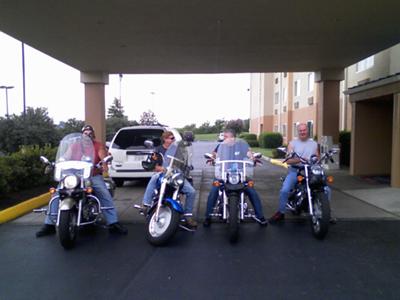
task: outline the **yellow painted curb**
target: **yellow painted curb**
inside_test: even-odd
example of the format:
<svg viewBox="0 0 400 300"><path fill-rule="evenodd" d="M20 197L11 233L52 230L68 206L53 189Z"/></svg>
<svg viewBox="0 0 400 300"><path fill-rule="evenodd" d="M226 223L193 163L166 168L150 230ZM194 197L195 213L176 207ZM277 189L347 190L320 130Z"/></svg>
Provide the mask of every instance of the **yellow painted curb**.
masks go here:
<svg viewBox="0 0 400 300"><path fill-rule="evenodd" d="M1 211L0 212L0 224L10 221L32 211L32 210L48 204L48 203L50 199L50 193L46 193L37 197L30 199L19 204Z"/></svg>
<svg viewBox="0 0 400 300"><path fill-rule="evenodd" d="M280 167L288 168L288 167L287 163L283 163L279 160L275 159L270 159L270 163L274 164L275 165L282 166Z"/></svg>

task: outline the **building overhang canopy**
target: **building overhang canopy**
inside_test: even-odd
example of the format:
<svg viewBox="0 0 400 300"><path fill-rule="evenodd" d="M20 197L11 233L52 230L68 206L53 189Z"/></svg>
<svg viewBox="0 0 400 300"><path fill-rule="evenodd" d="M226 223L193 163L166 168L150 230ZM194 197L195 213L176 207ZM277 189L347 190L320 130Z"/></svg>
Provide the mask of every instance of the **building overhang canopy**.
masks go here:
<svg viewBox="0 0 400 300"><path fill-rule="evenodd" d="M115 0L111 1L43 0L39 1L23 0L2 0L0 6L0 30L61 61L81 71L96 71L108 73L203 73L313 71L328 69L341 69L377 52L400 42L400 29L398 16L400 1L374 1L356 0L352 1L288 0L275 1L265 0L234 1L230 0L170 0L166 1L150 0Z"/></svg>

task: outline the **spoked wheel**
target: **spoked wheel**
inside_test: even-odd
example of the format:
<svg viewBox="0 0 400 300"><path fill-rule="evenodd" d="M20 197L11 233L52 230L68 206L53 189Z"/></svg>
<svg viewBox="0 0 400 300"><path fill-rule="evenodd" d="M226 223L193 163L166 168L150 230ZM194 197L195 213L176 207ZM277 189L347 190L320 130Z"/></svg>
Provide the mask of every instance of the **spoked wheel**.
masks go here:
<svg viewBox="0 0 400 300"><path fill-rule="evenodd" d="M74 247L78 231L77 220L77 212L74 208L70 210L66 210L60 211L60 220L58 230L59 237L61 245L66 249L70 249Z"/></svg>
<svg viewBox="0 0 400 300"><path fill-rule="evenodd" d="M239 213L238 209L239 201L239 197L236 195L231 195L229 198L229 202L228 231L229 240L232 244L233 243L237 242L239 234Z"/></svg>
<svg viewBox="0 0 400 300"><path fill-rule="evenodd" d="M315 195L313 203L313 208L314 216L311 217L311 227L313 235L318 239L324 239L327 233L328 233L330 216L330 205L326 195L322 192Z"/></svg>
<svg viewBox="0 0 400 300"><path fill-rule="evenodd" d="M149 242L154 245L159 246L164 244L168 242L176 231L179 225L180 215L177 211L173 209L169 203L161 205L159 212L158 221L156 219L156 208L151 212L149 217L146 222L147 231L146 232L146 237Z"/></svg>

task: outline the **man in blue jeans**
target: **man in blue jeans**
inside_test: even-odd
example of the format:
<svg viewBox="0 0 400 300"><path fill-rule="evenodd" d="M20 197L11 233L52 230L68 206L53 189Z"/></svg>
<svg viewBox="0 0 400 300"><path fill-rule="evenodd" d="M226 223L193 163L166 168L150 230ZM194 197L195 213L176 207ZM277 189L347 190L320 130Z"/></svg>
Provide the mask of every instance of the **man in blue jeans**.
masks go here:
<svg viewBox="0 0 400 300"><path fill-rule="evenodd" d="M107 209L102 212L106 220L110 233L127 234L127 229L119 223L116 210L114 206L113 199L105 184L102 173L102 171L107 171L108 167L106 163L102 163L102 170L97 169L93 170L93 174L90 178L95 196L98 198L103 207L111 207L111 209ZM50 215L46 215L45 223L43 227L36 233L36 237L40 237L54 234L56 233L55 226L56 217L58 213L59 200L55 200L50 207ZM82 129L82 134L87 136L93 141L94 155L94 165L98 164L103 158L107 156L107 153L103 144L95 140L95 135L93 127L90 125L85 125Z"/></svg>
<svg viewBox="0 0 400 300"><path fill-rule="evenodd" d="M301 163L300 158L296 157L297 158L292 158L286 161L289 166L287 175L283 183L280 191L279 206L278 210L269 220L270 223L276 223L284 220L285 218L286 207L290 191L293 189L297 181L297 169L292 166L299 166ZM309 160L312 155L317 155L319 158L319 152L318 145L313 139L309 138L309 134L307 124L302 123L297 126L298 135L298 139L295 139L290 142L287 149L287 153L295 152L301 157L306 160ZM328 186L326 192L326 193L330 201L331 192ZM332 217L331 221L333 224L334 220Z"/></svg>
<svg viewBox="0 0 400 300"><path fill-rule="evenodd" d="M194 220L192 211L193 209L195 198L196 193L194 189L187 179L185 179L183 189L182 187L182 192L186 197L184 211L185 221L182 225L190 229L195 229L197 226L197 222ZM157 161L155 167L155 174L153 174L146 188L143 198L142 204L143 208L141 209L145 210L151 206L153 197L153 193L157 186L157 181L161 173L166 171L166 166L168 165L168 161L166 158L161 161ZM169 131L165 131L161 136L162 144L154 150L155 152L161 154L164 156L170 146L174 143L175 139L173 132Z"/></svg>
<svg viewBox="0 0 400 300"><path fill-rule="evenodd" d="M249 198L254 208L255 216L255 220L262 226L267 226L267 221L264 216L262 207L260 199L258 194L253 187L247 187L244 191ZM203 224L204 227L209 227L211 224L211 218L210 216L218 198L219 191L219 187L213 185L208 196L206 212L205 216L205 220ZM224 129L224 141L230 140L230 141L234 142L236 137L236 133L230 129ZM247 147L244 149L243 154L245 157L250 151L250 149L246 143ZM217 145L213 152L214 157L216 157L219 145ZM242 159L243 157L239 158Z"/></svg>

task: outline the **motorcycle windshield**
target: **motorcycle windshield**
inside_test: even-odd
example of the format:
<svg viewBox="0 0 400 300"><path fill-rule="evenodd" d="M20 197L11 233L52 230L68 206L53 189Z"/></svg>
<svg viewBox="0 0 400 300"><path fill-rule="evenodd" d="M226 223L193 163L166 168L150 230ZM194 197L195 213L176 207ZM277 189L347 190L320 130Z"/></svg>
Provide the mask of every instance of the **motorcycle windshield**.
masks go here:
<svg viewBox="0 0 400 300"><path fill-rule="evenodd" d="M253 169L254 163L250 158L251 154L249 145L246 141L239 139L225 139L218 147L216 156L215 177L218 179L225 179L227 173L240 173L244 175L244 177L253 177Z"/></svg>
<svg viewBox="0 0 400 300"><path fill-rule="evenodd" d="M170 145L170 146L165 153L164 158L163 165L165 168L170 167L175 170L178 170L184 173L186 172L188 164L189 164L189 154L190 152L188 148L189 148L184 141L177 141Z"/></svg>
<svg viewBox="0 0 400 300"><path fill-rule="evenodd" d="M54 177L56 181L60 181L66 174L76 174L85 179L90 177L94 159L94 148L92 140L87 136L80 133L71 133L64 137L60 142L57 153L56 160Z"/></svg>

